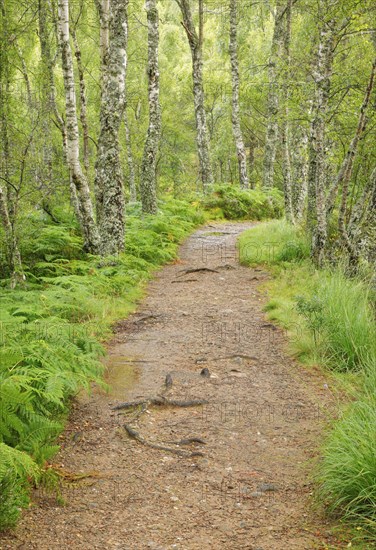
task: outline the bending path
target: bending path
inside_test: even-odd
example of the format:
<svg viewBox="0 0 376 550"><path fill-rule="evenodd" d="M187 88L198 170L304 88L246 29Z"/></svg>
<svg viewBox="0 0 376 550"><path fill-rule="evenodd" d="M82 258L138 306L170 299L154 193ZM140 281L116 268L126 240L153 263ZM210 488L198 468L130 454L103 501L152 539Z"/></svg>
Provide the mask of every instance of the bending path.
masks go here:
<svg viewBox="0 0 376 550"><path fill-rule="evenodd" d="M62 491L67 505L58 507L54 499L40 492L35 495L36 505L26 512L17 530L11 535L0 537L0 549L16 548L45 550L76 549L84 550L205 549L260 550L326 548L331 542L327 525L310 511L311 488L309 481L310 460L316 455L323 422L331 404L322 376L314 370L308 371L296 365L284 352L284 334L265 320L262 307L266 300L257 288L268 276L260 270L241 267L237 260L236 237L252 223L225 223L200 229L182 245L179 261L162 269L148 287L148 294L135 314L119 325L107 357L109 379L114 388L110 396L97 389L90 398L79 398L74 405L70 422L62 439L62 449L55 461L64 470L92 475L63 485ZM171 399L182 400L205 399L209 403L190 408L152 406L137 420L135 411L112 411L111 407L123 401L156 396L161 393ZM122 426L127 421L148 442L176 449L197 452L204 455L184 456L146 446L128 437ZM198 442L177 446L176 442L190 438L202 439L206 444ZM210 377L200 374L204 368L209 369ZM168 372L171 377L165 389L165 379Z"/></svg>

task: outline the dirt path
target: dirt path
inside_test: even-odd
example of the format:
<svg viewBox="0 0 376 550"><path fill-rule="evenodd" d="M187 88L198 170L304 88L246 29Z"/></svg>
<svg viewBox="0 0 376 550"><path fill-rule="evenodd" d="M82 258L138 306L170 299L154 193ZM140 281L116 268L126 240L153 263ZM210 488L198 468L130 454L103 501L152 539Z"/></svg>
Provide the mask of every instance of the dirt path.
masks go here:
<svg viewBox="0 0 376 550"><path fill-rule="evenodd" d="M227 224L200 229L182 246L179 263L164 267L149 286L148 295L135 315L119 325L107 359L114 390L110 396L96 390L92 397L76 401L56 464L72 472L98 472L97 476L77 481L62 489L67 506L58 506L50 496L36 494L37 504L26 513L15 533L0 538L0 549L16 548L46 550L61 549L159 550L247 549L260 550L326 548L330 541L327 525L310 511L309 461L315 456L323 420L331 405L329 392L324 387L325 380L318 373L305 371L283 353L285 341L283 333L266 321L261 309L266 299L257 289L266 276L261 270L242 267L237 262L235 245L238 234L252 224ZM153 407L132 425L147 441L181 450L200 452L205 456L186 457L148 447L128 437L122 425L136 413L114 412L110 407L122 401L154 396L163 391L166 373L171 373L172 384L164 394L173 400L204 399L209 403L191 408ZM177 447L174 442L194 437L205 441ZM203 368L210 370L210 378L200 375ZM206 271L188 272L203 267Z"/></svg>

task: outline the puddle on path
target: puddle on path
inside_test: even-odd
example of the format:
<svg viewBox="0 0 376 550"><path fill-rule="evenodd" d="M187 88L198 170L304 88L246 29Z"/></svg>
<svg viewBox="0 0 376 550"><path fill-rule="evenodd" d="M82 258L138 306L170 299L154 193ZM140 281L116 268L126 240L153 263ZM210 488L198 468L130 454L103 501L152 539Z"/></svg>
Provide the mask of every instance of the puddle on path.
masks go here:
<svg viewBox="0 0 376 550"><path fill-rule="evenodd" d="M139 381L141 374L141 370L138 364L139 360L135 357L130 357L119 355L109 354L105 359L106 370L105 371L105 381L110 387L109 395L120 399L124 399L131 389L135 387Z"/></svg>

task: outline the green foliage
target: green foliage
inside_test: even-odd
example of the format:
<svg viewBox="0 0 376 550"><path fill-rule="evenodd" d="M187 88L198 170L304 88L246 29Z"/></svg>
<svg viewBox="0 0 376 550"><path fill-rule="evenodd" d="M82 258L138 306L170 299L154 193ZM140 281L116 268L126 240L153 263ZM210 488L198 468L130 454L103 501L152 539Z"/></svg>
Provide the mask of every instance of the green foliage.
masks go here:
<svg viewBox="0 0 376 550"><path fill-rule="evenodd" d="M214 212L214 217L222 217L232 220L242 219L261 220L281 217L283 213L283 196L276 188L267 193L259 189L242 190L237 187L229 185L220 185L213 187L213 191L202 199L202 206L211 213Z"/></svg>
<svg viewBox="0 0 376 550"><path fill-rule="evenodd" d="M357 401L349 406L340 419L336 421L325 442L322 452L323 456L316 474L316 479L319 485L317 495L320 501L325 503L329 512L339 514L348 519L362 524L368 537L375 541L376 531L376 400L374 387L372 392L367 392Z"/></svg>
<svg viewBox="0 0 376 550"><path fill-rule="evenodd" d="M319 342L319 335L324 323L324 306L322 301L314 294L309 300L303 296L297 296L296 300L297 304L297 310L304 318L310 331L312 331L314 339L315 345L318 346Z"/></svg>
<svg viewBox="0 0 376 550"><path fill-rule="evenodd" d="M14 526L19 518L21 507L25 507L29 504L28 491L28 481L32 480L36 481L39 475L39 470L34 462L26 453L10 447L0 442L0 531Z"/></svg>
<svg viewBox="0 0 376 550"><path fill-rule="evenodd" d="M36 472L57 452L56 438L62 429L69 399L81 389L89 390L93 382L101 384L102 366L99 359L104 352L99 340L109 335L112 322L126 316L134 307L136 299L140 297L143 284L157 267L175 257L178 245L196 224L204 222L203 216L194 206L178 201L160 203L160 215L153 217L141 217L140 204L132 205L127 214L127 228L125 252L116 257L101 258L80 253L81 241L70 224L58 226L43 225L36 234L37 221L33 220L33 240L24 242L25 260L28 264L27 278L30 289L13 291L3 288L0 292L0 462L0 529L14 524L19 514L19 508L28 504L28 480L36 481ZM47 486L54 485L53 474L44 473L37 481ZM40 219L39 224L46 224L45 220Z"/></svg>
<svg viewBox="0 0 376 550"><path fill-rule="evenodd" d="M315 476L318 486L317 496L320 503L324 503L328 511L360 524L362 537L374 541L376 530L376 368L376 327L375 323L374 292L369 282L358 279L349 279L340 268L333 270L316 270L310 262L308 246L299 228L295 228L282 221L273 222L257 226L240 237L241 260L248 265L262 263L272 267L274 279L267 284L271 299L265 308L269 318L275 320L288 330L292 350L301 358L311 363L320 363L333 371L343 386L353 383L356 372L356 386L351 389L355 400L335 423L327 435Z"/></svg>
<svg viewBox="0 0 376 550"><path fill-rule="evenodd" d="M322 313L322 329L323 337L320 342L322 356L329 367L341 371L362 369L368 364L372 363L376 366L376 330L375 319L370 302L370 290L369 285L362 281L348 278L340 270L324 273L321 281L317 289L317 298L323 306Z"/></svg>
<svg viewBox="0 0 376 550"><path fill-rule="evenodd" d="M286 263L299 262L309 257L309 246L303 231L290 225L284 220L276 220L269 223L260 225L242 234L239 241L240 262L246 265L264 264L274 266Z"/></svg>

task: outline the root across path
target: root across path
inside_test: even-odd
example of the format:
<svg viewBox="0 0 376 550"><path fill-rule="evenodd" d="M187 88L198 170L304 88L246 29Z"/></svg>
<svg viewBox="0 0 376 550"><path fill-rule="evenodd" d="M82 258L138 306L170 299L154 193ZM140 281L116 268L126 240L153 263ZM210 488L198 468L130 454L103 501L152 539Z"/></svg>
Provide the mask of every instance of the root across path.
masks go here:
<svg viewBox="0 0 376 550"><path fill-rule="evenodd" d="M33 506L25 512L17 530L0 536L0 549L79 550L207 550L285 550L336 547L330 533L330 527L312 506L311 468L318 455L323 428L334 406L321 373L298 366L285 352L286 341L283 333L264 318L263 307L267 300L260 286L269 277L266 273L240 266L237 259L236 237L252 223L225 223L213 234L213 225L200 229L185 242L180 251L180 262L163 268L149 285L146 297L132 316L118 325L113 341L108 345L107 378L113 389L109 395L97 387L90 397L80 396L74 402L69 422L61 440L61 451L54 460L56 467L80 476L74 484L62 483L60 489L65 505L58 504L52 495L39 489L33 496ZM85 472L98 473L89 479Z"/></svg>

